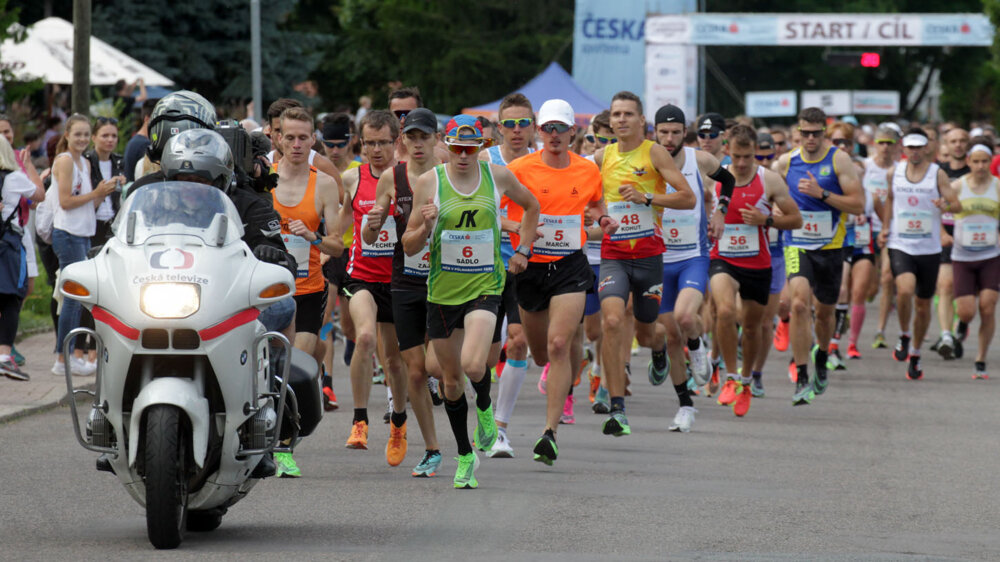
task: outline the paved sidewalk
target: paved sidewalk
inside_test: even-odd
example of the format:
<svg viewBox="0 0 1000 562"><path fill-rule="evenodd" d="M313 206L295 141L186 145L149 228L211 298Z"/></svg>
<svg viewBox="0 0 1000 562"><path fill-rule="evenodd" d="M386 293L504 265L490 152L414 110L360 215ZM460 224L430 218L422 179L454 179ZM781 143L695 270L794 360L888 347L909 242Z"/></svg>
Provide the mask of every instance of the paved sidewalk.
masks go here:
<svg viewBox="0 0 1000 562"><path fill-rule="evenodd" d="M0 423L15 419L54 407L65 402L67 391L64 377L53 375L50 371L55 359L54 351L55 332L47 332L29 337L16 344L16 348L26 359L26 364L21 368L31 376L31 381L16 381L0 375ZM74 388L94 389L95 376L74 377Z"/></svg>

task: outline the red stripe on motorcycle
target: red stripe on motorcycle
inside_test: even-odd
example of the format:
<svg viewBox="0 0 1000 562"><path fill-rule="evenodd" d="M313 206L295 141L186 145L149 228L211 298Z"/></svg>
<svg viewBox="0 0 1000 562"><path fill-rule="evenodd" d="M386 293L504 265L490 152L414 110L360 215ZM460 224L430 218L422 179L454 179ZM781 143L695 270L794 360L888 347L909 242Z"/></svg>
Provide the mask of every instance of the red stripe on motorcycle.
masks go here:
<svg viewBox="0 0 1000 562"><path fill-rule="evenodd" d="M92 310L92 315L95 320L104 323L109 326L122 336L132 340L138 340L140 333L138 329L129 326L120 320L105 309L95 306Z"/></svg>
<svg viewBox="0 0 1000 562"><path fill-rule="evenodd" d="M240 312L226 320L208 328L199 331L199 335L202 341L210 340L220 336L238 327L258 319L260 312L257 308L251 308Z"/></svg>

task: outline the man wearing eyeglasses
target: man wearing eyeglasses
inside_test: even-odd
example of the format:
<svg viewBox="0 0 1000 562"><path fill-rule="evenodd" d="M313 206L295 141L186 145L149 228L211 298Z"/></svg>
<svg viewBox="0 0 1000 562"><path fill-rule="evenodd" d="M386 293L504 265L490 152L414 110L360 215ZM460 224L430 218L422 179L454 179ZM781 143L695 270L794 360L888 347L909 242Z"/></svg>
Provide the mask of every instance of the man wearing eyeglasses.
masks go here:
<svg viewBox="0 0 1000 562"><path fill-rule="evenodd" d="M480 462L470 443L467 425L468 409L462 376L467 376L476 393L477 427L475 433L475 446L487 452L498 438L490 392L489 356L492 342L500 341L498 312L506 275L499 249L500 227L499 197L505 195L526 211L518 230L526 240L534 240L539 216L539 203L508 169L477 160L484 143L481 128L474 117L457 114L446 126L446 144L451 154L449 161L422 175L417 181L414 191L414 205L420 205L419 212L412 213L402 240L404 251L409 257L419 254L430 240L430 269L428 277L427 332L442 370L444 384L445 406L458 448L458 465L453 482L455 489L479 487L473 472ZM510 274L524 272L532 247L521 244L509 262Z"/></svg>
<svg viewBox="0 0 1000 562"><path fill-rule="evenodd" d="M583 358L581 321L584 312L586 292L594 287L593 273L583 252L585 235L584 216L588 213L607 235L613 235L619 226L606 212L600 170L592 163L570 151L576 132L575 114L569 103L559 98L545 101L538 113L540 136L545 145L542 150L514 161L508 167L540 203L540 237L534 243L526 270L518 275L517 296L528 344L537 366L549 365L546 387L547 401L545 430L534 446L534 460L551 465L559 455L555 435L576 373L580 372ZM510 220L519 221L525 212L515 204L510 205ZM528 244L516 233L511 233L512 243L519 248Z"/></svg>
<svg viewBox="0 0 1000 562"><path fill-rule="evenodd" d="M714 157L724 166L728 165L731 160L729 156L725 151L726 137L726 125L724 117L717 113L707 113L699 118L697 127L699 143L701 150L706 151Z"/></svg>
<svg viewBox="0 0 1000 562"><path fill-rule="evenodd" d="M779 127L771 128L770 134L773 140L774 158L779 158L789 150L788 145L787 133L785 129Z"/></svg>
<svg viewBox="0 0 1000 562"><path fill-rule="evenodd" d="M623 436L631 433L624 407L626 353L623 342L632 335L624 331L624 315L629 296L633 296L633 314L636 320L636 334L639 344L653 350L646 374L653 385L663 384L669 372L665 329L657 322L663 290L663 265L664 239L662 225L662 208L693 209L698 199L666 148L644 138L646 126L640 98L632 92L622 91L613 96L611 107L611 124L619 141L596 151L595 161L601 169L608 214L621 226L614 234L605 234L602 242L599 292L603 326L602 351L607 387L610 394L611 413L601 429L605 435ZM669 183L675 191L668 193L665 186Z"/></svg>
<svg viewBox="0 0 1000 562"><path fill-rule="evenodd" d="M699 386L708 383L712 367L708 357L707 343L701 338L706 329L699 313L709 282L709 254L711 239L721 234L724 214L714 213L714 228L709 228L709 214L705 202L711 203L715 197L713 186L717 182L722 183L721 196L727 200L732 196L735 181L732 174L720 165L719 161L707 151L683 147L683 140L686 133L686 122L684 112L675 105L666 105L656 110L655 119L657 142L667 150L693 190L698 201L692 210L664 209L662 217L666 250L663 254L663 292L659 309L659 321L666 330L671 380L680 403L680 407L669 430L689 433L696 412L688 389L684 350L685 344L690 351L692 375Z"/></svg>
<svg viewBox="0 0 1000 562"><path fill-rule="evenodd" d="M511 458L514 453L506 432L527 368L527 349L520 314L517 303L516 276L507 274L500 310L501 317L505 317L507 322L506 363L500 378L495 415L499 433L496 443L487 453L492 458ZM505 97L499 107L498 114L501 134L503 141L500 146L492 146L479 152L478 158L502 166L535 151L533 141L535 133L534 114L530 101L522 94L514 93ZM501 235L501 254L506 268L514 252L509 233L505 228ZM511 200L505 197L500 202L500 215L506 219Z"/></svg>
<svg viewBox="0 0 1000 562"><path fill-rule="evenodd" d="M430 252L428 246L413 256L404 255L402 244L397 241L393 250L391 290L394 322L402 328L395 331L401 356L406 365L409 399L423 436L426 450L422 459L412 472L413 477L430 477L436 473L442 460L435 430L431 397L427 390L428 374L425 347L427 320L427 279L430 269ZM419 176L441 163L434 154L434 148L438 140L436 115L428 109L418 108L410 112L403 121L401 143L407 150L405 161L396 164L390 173L382 173L376 188L376 201L368 215L368 227L361 234L365 243L373 244L388 213L392 208L396 234L401 240L414 206L412 186L416 184ZM390 421L394 432L387 445L387 458L391 467L401 464L406 452L405 429L405 411L401 416L393 413Z"/></svg>
<svg viewBox="0 0 1000 562"><path fill-rule="evenodd" d="M797 375L796 390L792 400L794 405L807 404L827 389L827 352L834 328L834 313L842 279L848 214L861 214L864 209L864 199L857 169L846 152L834 148L826 138L826 115L820 108L805 108L799 113L797 131L801 134L802 146L778 159L778 166L802 215L802 227L785 232L785 264L792 301L791 340ZM815 326L816 346L811 350L816 372L815 380L809 381L808 362L813 331L811 310L814 294L817 301Z"/></svg>
<svg viewBox="0 0 1000 562"><path fill-rule="evenodd" d="M354 323L356 339L355 354L362 360L351 361L350 369L354 414L351 433L345 446L354 449L367 449L369 420L367 409L372 383L370 359L378 347L392 394L390 421L390 439L398 448L405 439L405 411L407 396L407 382L395 330L391 293L392 263L397 234L391 208L385 222L368 225L369 214L376 202L376 192L379 178L396 164L394 149L400 128L399 120L388 111L376 110L367 113L362 120L360 129L363 148L369 164L347 170L342 176L347 192L340 218L342 224L353 224L355 234L351 247L344 290L348 297L350 313ZM362 233L371 227L377 233L373 243L368 243Z"/></svg>
<svg viewBox="0 0 1000 562"><path fill-rule="evenodd" d="M882 217L883 229L879 236L879 243L888 247L891 269L895 278L897 312L901 333L899 341L893 351L894 360L909 362L906 375L909 380L920 380L923 376L920 361L920 348L929 326L931 301L936 289L942 243L941 212L959 212L963 209L946 174L932 159L931 144L925 131L916 127L910 129L902 139L905 161L896 165L888 175L888 194Z"/></svg>

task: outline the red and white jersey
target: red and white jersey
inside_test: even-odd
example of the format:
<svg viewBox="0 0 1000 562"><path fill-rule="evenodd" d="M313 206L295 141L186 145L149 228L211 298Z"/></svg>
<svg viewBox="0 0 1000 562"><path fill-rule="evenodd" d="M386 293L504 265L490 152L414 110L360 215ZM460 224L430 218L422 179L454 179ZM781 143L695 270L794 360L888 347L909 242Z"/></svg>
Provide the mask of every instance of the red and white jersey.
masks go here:
<svg viewBox="0 0 1000 562"><path fill-rule="evenodd" d="M711 259L720 259L738 267L750 269L771 269L771 259L766 227L762 225L757 226L745 224L740 211L748 205L758 208L765 216L771 216L771 206L767 199L763 180L765 168L758 166L757 172L749 184L742 186L735 186L725 218L725 232L714 244L710 254ZM716 189L716 196L720 196L722 185L717 182Z"/></svg>

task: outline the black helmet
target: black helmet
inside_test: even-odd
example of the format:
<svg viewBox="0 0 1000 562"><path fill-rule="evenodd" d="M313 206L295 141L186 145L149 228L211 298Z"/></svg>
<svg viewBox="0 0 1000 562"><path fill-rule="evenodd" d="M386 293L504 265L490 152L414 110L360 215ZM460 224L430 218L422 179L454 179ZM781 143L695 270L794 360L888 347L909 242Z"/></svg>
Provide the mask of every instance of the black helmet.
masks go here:
<svg viewBox="0 0 1000 562"><path fill-rule="evenodd" d="M213 105L200 95L190 91L183 90L168 94L159 100L155 106L151 115L148 130L151 143L147 153L150 159L155 162L159 161L168 140L174 135L186 130L197 129L213 129L216 121L216 113Z"/></svg>
<svg viewBox="0 0 1000 562"><path fill-rule="evenodd" d="M175 134L167 141L161 160L161 168L166 180L174 180L180 174L197 176L223 190L228 190L232 181L234 170L234 161L230 147L221 134L211 130L201 129L192 129Z"/></svg>

